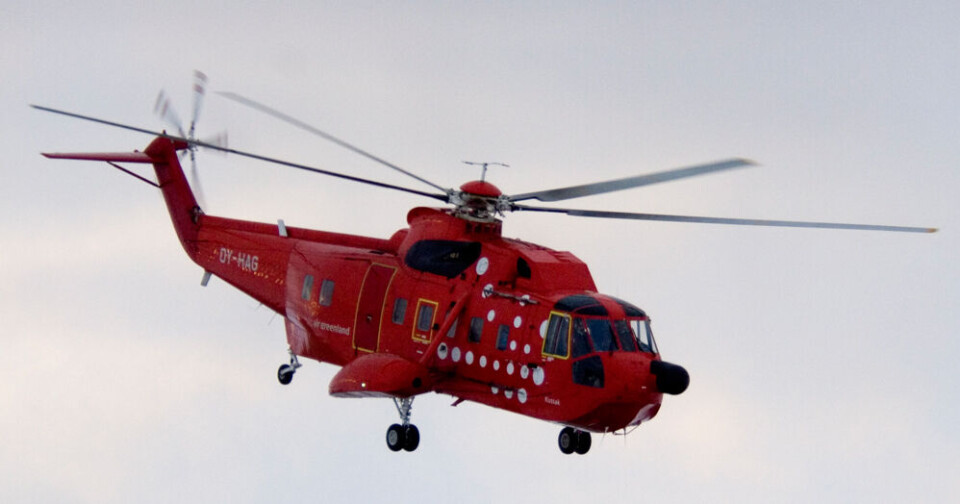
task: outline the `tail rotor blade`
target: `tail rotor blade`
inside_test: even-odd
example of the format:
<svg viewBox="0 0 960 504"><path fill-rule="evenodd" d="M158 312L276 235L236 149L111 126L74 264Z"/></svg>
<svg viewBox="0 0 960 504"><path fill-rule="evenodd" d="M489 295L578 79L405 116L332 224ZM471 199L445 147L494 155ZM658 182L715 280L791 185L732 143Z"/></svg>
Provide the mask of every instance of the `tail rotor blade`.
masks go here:
<svg viewBox="0 0 960 504"><path fill-rule="evenodd" d="M224 130L213 136L199 139L202 143L217 147L217 149L208 149L221 155L226 155L228 146L228 132Z"/></svg>
<svg viewBox="0 0 960 504"><path fill-rule="evenodd" d="M199 116L206 90L207 82L207 76L202 72L195 70L194 73L193 98L193 107L189 133L188 137L193 138L195 131L195 126Z"/></svg>
<svg viewBox="0 0 960 504"><path fill-rule="evenodd" d="M163 89L159 93L155 102L154 112L166 123L170 126L176 128L177 132L183 137L187 136L183 128L183 124L178 115L173 107L171 101Z"/></svg>
<svg viewBox="0 0 960 504"><path fill-rule="evenodd" d="M191 171L191 185L193 189L196 201L201 208L205 208L205 199L199 177L195 156L196 149L190 149Z"/></svg>

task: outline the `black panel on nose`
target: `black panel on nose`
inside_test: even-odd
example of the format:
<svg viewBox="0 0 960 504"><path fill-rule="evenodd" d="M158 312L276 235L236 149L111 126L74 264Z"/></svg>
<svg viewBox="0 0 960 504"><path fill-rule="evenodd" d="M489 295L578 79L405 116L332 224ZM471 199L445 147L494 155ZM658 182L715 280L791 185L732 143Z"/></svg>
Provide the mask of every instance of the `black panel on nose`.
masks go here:
<svg viewBox="0 0 960 504"><path fill-rule="evenodd" d="M678 365L663 361L655 360L651 362L650 370L656 377L656 387L663 393L674 395L678 395L686 390L689 384L689 375L685 369Z"/></svg>

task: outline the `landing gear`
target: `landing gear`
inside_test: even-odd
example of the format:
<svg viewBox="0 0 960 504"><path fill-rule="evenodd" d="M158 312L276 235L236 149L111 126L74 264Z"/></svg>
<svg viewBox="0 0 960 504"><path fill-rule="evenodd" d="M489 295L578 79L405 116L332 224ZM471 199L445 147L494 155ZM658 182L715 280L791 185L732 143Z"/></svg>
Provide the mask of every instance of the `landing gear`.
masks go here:
<svg viewBox="0 0 960 504"><path fill-rule="evenodd" d="M582 455L588 452L592 444L591 433L570 427L564 427L561 431L558 438L558 444L562 453L567 454L571 454L575 452Z"/></svg>
<svg viewBox="0 0 960 504"><path fill-rule="evenodd" d="M283 385L287 385L292 381L295 371L293 367L286 364L284 364L279 367L277 374L278 381Z"/></svg>
<svg viewBox="0 0 960 504"><path fill-rule="evenodd" d="M393 424L388 428L386 436L387 445L390 450L396 452L402 450L410 452L414 451L418 447L420 437L418 428L414 425L403 426L398 424Z"/></svg>
<svg viewBox="0 0 960 504"><path fill-rule="evenodd" d="M283 385L290 384L297 369L302 366L299 362L296 356L291 349L288 349L290 357L290 363L281 365L278 370L277 375L278 381Z"/></svg>
<svg viewBox="0 0 960 504"><path fill-rule="evenodd" d="M394 398L394 402L400 415L402 424L394 424L389 427L386 434L386 440L389 450L396 452L402 450L410 452L414 451L418 447L420 439L419 431L417 427L410 423L410 413L412 408L413 398Z"/></svg>

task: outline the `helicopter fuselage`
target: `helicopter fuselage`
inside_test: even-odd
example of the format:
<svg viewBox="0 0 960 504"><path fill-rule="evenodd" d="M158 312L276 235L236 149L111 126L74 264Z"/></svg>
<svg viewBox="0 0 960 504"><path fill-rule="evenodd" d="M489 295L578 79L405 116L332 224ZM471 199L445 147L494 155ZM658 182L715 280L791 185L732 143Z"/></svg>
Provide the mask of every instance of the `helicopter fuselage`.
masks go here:
<svg viewBox="0 0 960 504"><path fill-rule="evenodd" d="M287 339L293 354L343 367L330 384L330 394L343 397L408 397L432 391L595 432L615 431L651 419L659 410L665 386L650 369L659 358L645 312L627 302L599 294L587 266L573 255L501 236L501 221L475 221L455 216L451 210L418 207L408 213L409 228L398 231L388 240L208 216L199 211L176 157L177 143L160 137L144 153L153 163L178 236L191 259L206 271L231 284L285 317Z"/></svg>

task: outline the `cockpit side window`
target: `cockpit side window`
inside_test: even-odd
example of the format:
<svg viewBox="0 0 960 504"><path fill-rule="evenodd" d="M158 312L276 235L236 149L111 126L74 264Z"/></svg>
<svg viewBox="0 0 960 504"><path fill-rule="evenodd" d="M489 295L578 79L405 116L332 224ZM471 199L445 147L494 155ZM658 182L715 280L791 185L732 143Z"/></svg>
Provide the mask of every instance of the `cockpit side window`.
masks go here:
<svg viewBox="0 0 960 504"><path fill-rule="evenodd" d="M591 337L595 350L599 352L608 351L615 351L617 347L611 328L609 321L606 319L588 319L587 322Z"/></svg>
<svg viewBox="0 0 960 504"><path fill-rule="evenodd" d="M552 311L544 340L542 354L563 358L568 358L568 342L570 330L570 316Z"/></svg>

